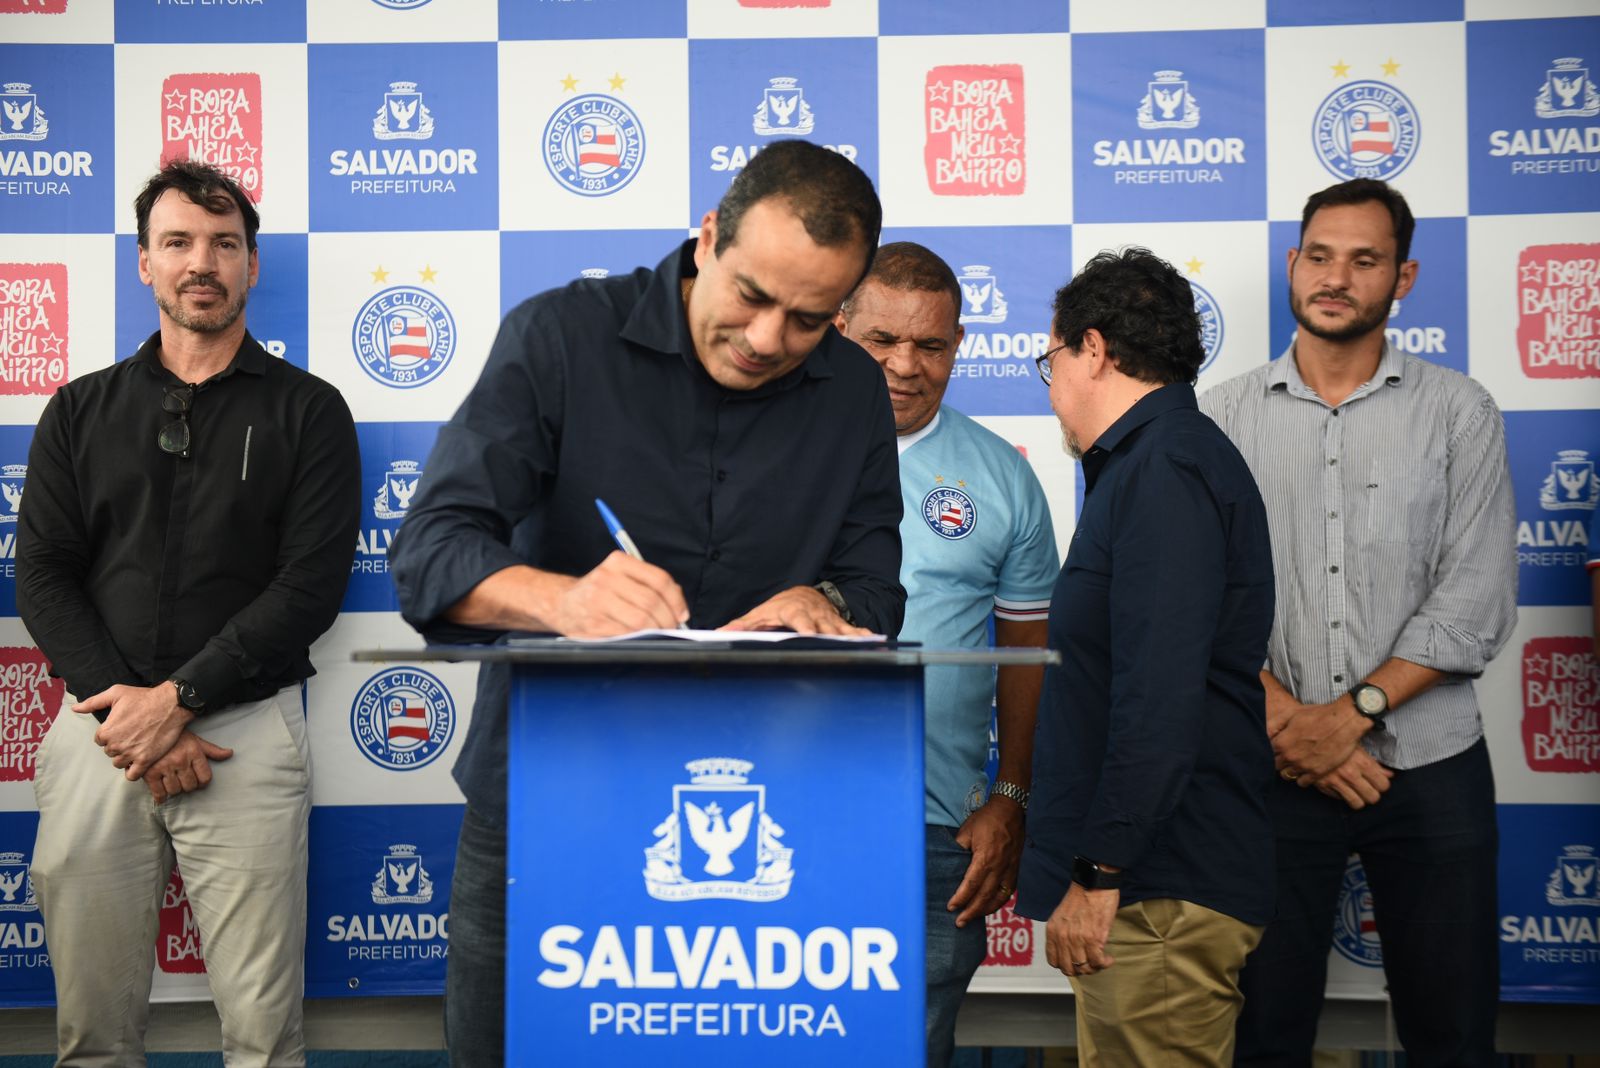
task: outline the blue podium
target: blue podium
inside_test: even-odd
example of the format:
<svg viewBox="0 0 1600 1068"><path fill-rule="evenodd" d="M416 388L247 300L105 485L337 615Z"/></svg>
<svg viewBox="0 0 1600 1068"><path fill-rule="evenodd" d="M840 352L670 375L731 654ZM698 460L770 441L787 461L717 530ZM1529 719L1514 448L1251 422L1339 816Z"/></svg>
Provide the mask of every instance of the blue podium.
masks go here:
<svg viewBox="0 0 1600 1068"><path fill-rule="evenodd" d="M800 642L749 646L668 641L606 644L531 641L502 646L408 651L405 659L500 660L514 664L509 740L509 820L507 966L507 1064L910 1065L924 1059L923 668L930 664L1040 663L1054 656L1041 650L939 651Z"/></svg>

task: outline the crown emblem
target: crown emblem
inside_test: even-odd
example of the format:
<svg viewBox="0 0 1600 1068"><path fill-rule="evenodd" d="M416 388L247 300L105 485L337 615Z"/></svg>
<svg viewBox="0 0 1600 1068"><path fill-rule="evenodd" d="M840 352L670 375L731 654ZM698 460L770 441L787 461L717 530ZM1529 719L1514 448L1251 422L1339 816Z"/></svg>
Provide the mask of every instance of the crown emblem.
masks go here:
<svg viewBox="0 0 1600 1068"><path fill-rule="evenodd" d="M685 766L691 776L691 782L697 785L742 785L748 783L748 776L754 766L752 762L731 758L704 758L688 762Z"/></svg>

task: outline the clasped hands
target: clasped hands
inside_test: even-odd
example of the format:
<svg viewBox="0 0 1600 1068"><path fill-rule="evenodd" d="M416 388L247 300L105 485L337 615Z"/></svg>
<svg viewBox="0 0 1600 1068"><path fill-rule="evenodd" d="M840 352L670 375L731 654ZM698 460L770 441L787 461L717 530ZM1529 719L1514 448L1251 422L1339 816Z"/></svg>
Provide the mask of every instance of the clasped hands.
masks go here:
<svg viewBox="0 0 1600 1068"><path fill-rule="evenodd" d="M195 715L178 704L175 686L169 681L150 687L117 684L72 706L73 713L88 714L103 710L109 712L93 738L129 782L143 780L158 805L175 795L204 789L212 780L210 762L230 759L234 750L218 746L187 729Z"/></svg>
<svg viewBox="0 0 1600 1068"><path fill-rule="evenodd" d="M1357 810L1376 803L1389 788L1394 772L1375 761L1357 742L1370 727L1346 696L1325 704L1303 705L1286 695L1268 693L1267 726L1279 775L1303 787L1313 787Z"/></svg>

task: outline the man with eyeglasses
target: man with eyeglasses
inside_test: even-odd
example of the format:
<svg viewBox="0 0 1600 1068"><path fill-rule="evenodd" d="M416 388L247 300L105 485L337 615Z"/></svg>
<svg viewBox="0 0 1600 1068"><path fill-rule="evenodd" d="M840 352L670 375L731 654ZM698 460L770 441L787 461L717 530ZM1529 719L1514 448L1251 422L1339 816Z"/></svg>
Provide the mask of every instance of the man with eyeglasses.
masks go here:
<svg viewBox="0 0 1600 1068"><path fill-rule="evenodd" d="M1275 608L1266 508L1239 450L1198 409L1193 386L1204 357L1191 288L1172 266L1139 247L1096 255L1055 297L1051 351L1039 362L1070 453L1082 461L1085 492L1081 513L1051 602L1048 645L1063 652L1063 664L1048 669L1040 709L1018 911L1047 923L1047 960L1068 976L1075 992L1079 1057L1090 1065L1230 1064L1239 1004L1238 972L1272 912L1272 832L1264 798L1273 776L1260 671Z"/></svg>
<svg viewBox="0 0 1600 1068"><path fill-rule="evenodd" d="M947 264L930 250L913 242L881 245L866 279L843 304L835 325L876 359L884 373L894 413L900 459L902 578L909 597L900 638L942 648L987 648L991 613L996 646L1044 646L1049 600L1059 564L1048 504L1030 465L1012 445L943 402L962 337L960 284ZM1021 854L1036 708L1043 677L1043 667L946 667L927 668L925 749L927 1042L929 1066L947 1065L953 1056L956 1019L965 991L987 952L984 917L999 910L1012 894ZM999 768L992 791L986 777L991 702L998 718Z"/></svg>
<svg viewBox="0 0 1600 1068"><path fill-rule="evenodd" d="M30 872L44 921L56 980L58 1052L62 1064L142 1064L159 905L176 859L199 931L230 1065L304 1065L301 1017L310 782L302 681L314 672L307 649L334 621L351 568L359 518L359 465L353 419L335 388L268 354L245 329L244 304L258 276L258 214L238 184L210 166L175 160L151 178L135 201L140 277L154 291L160 327L130 359L67 383L52 397L35 431L18 531L18 613L71 696L38 749L35 791L41 818Z"/></svg>

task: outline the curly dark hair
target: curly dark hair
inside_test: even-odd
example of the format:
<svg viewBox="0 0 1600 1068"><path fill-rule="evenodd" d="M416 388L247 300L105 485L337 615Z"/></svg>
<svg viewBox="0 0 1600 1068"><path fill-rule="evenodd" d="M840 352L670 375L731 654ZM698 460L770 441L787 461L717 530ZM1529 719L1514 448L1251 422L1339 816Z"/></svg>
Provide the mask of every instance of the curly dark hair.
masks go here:
<svg viewBox="0 0 1600 1068"><path fill-rule="evenodd" d="M714 251L719 256L735 242L745 211L770 196L785 199L816 245L833 248L857 241L862 242L864 275L879 240L882 220L881 204L869 178L859 167L838 153L807 141L785 140L762 149L736 177L718 205L717 236Z"/></svg>
<svg viewBox="0 0 1600 1068"><path fill-rule="evenodd" d="M260 223L259 213L236 181L218 169L209 165L188 160L175 159L168 162L148 180L134 201L138 247L148 248L148 228L150 214L156 202L164 192L173 189L214 215L225 215L236 206L243 218L247 251L253 251L257 248L256 236Z"/></svg>
<svg viewBox="0 0 1600 1068"><path fill-rule="evenodd" d="M1193 289L1172 265L1143 247L1127 247L1120 251L1100 251L1054 296L1052 329L1058 341L1077 351L1087 330L1093 327L1104 337L1108 353L1122 373L1141 381L1163 385L1179 382L1194 383L1204 359L1199 316L1195 311Z"/></svg>

